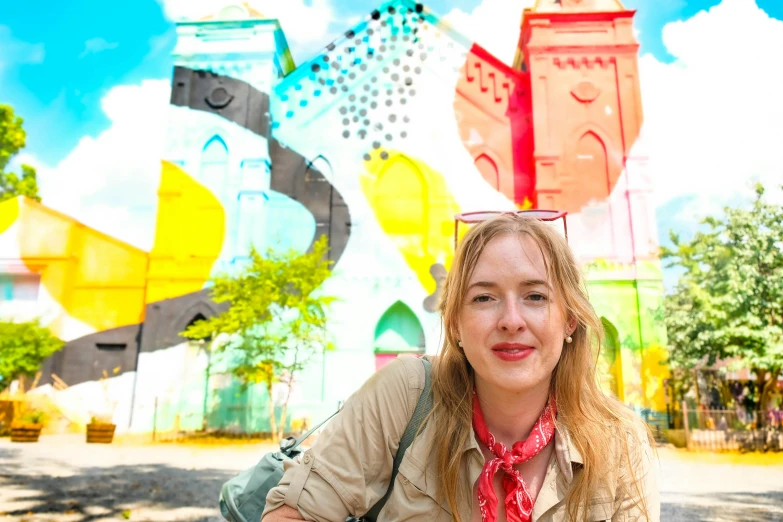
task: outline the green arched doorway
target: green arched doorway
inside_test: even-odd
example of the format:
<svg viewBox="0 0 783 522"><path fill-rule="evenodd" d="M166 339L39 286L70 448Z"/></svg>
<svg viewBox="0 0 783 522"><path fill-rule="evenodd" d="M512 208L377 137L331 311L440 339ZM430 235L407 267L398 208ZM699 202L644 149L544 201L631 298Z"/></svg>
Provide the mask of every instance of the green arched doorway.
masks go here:
<svg viewBox="0 0 783 522"><path fill-rule="evenodd" d="M374 341L374 351L377 371L378 370L401 353L424 354L425 341L424 332L420 322L411 309L400 300L387 309L378 322L375 330Z"/></svg>

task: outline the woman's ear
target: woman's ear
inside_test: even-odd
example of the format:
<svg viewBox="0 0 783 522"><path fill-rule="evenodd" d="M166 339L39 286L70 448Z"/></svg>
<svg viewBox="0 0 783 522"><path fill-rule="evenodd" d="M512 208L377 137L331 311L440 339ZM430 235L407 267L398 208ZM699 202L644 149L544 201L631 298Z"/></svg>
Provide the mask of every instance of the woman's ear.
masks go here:
<svg viewBox="0 0 783 522"><path fill-rule="evenodd" d="M567 322L567 326L566 335L571 337L574 333L577 327L578 322L576 318L572 317L571 316Z"/></svg>

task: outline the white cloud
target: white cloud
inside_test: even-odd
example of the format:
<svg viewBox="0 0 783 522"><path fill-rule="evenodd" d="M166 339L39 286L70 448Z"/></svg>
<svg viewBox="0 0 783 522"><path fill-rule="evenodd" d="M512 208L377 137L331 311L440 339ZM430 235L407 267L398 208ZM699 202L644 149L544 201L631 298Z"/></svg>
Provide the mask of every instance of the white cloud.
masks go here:
<svg viewBox="0 0 783 522"><path fill-rule="evenodd" d="M286 35L288 41L297 45L305 45L315 43L326 43L326 37L330 22L335 18L329 0L267 0L249 0L245 2L226 0L158 0L161 4L167 17L174 21L198 19L205 16L213 15L220 12L223 8L244 3L271 19L278 19Z"/></svg>
<svg viewBox="0 0 783 522"><path fill-rule="evenodd" d="M664 65L649 54L640 58L640 70L650 168L656 188L656 202L660 205L679 197L692 194L702 201L693 200L683 212L683 216L700 217L714 212L725 204L736 204L737 196L752 197L752 184L757 181L770 185L783 183L783 156L781 152L783 129L783 99L779 94L783 84L783 63L779 58L779 50L783 48L783 22L770 18L751 0L725 0L720 4L689 19L668 24L663 31L664 43L676 61Z"/></svg>
<svg viewBox="0 0 783 522"><path fill-rule="evenodd" d="M535 4L535 0L519 0L512 2L508 0L484 0L469 14L455 7L443 18L458 30L472 39L505 63L510 65L513 61L518 43L524 7L531 7Z"/></svg>
<svg viewBox="0 0 783 522"><path fill-rule="evenodd" d="M85 46L78 58L82 58L90 54L96 54L105 51L117 48L119 44L115 42L111 42L99 37L88 39L85 43Z"/></svg>
<svg viewBox="0 0 783 522"><path fill-rule="evenodd" d="M83 137L72 152L55 167L44 166L34 158L20 154L15 162L31 164L38 169L40 192L45 205L65 213L94 228L148 251L153 244L157 206L157 193L167 125L166 116L169 112L170 84L168 80L147 80L138 85L113 87L102 100L102 108L111 122L111 127L96 137Z"/></svg>
<svg viewBox="0 0 783 522"><path fill-rule="evenodd" d="M8 26L0 25L0 72L9 65L26 64L37 64L43 62L45 53L44 46L42 43L33 44L28 42L22 41L14 37L11 30Z"/></svg>

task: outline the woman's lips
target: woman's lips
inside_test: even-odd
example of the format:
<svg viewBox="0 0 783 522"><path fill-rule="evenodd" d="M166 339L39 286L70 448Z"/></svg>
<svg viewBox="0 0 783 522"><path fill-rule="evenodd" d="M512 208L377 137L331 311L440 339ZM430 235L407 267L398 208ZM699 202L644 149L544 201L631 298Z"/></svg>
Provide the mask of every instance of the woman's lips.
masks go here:
<svg viewBox="0 0 783 522"><path fill-rule="evenodd" d="M523 359L533 353L534 348L530 346L517 343L498 343L492 347L493 354L503 361L518 361Z"/></svg>

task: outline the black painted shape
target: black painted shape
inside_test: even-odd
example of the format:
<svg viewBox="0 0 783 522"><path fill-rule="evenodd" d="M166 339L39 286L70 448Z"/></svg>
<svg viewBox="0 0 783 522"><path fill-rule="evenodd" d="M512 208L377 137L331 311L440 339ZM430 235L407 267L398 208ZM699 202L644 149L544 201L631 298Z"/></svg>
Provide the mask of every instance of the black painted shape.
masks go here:
<svg viewBox="0 0 783 522"><path fill-rule="evenodd" d="M174 70L170 104L216 114L245 128L259 135L266 137L269 131L269 97L243 81L206 71L198 71L178 66Z"/></svg>
<svg viewBox="0 0 783 522"><path fill-rule="evenodd" d="M228 307L227 303L214 303L209 296L210 289L204 289L197 292L148 304L145 313L145 321L142 325L136 324L95 333L67 342L63 349L46 360L42 367L41 385L53 383L52 374L56 375L70 386L85 382L99 380L103 375L104 370L111 376L119 375L137 369L138 354L152 352L174 346L186 341L180 334L196 317L207 319L225 311ZM127 346L122 350L103 350L98 348L98 344L123 345ZM115 367L121 368L117 374L112 373Z"/></svg>
<svg viewBox="0 0 783 522"><path fill-rule="evenodd" d="M428 312L435 312L438 310L440 299L442 295L444 286L448 272L442 264L436 263L431 266L430 273L435 281L436 285L435 291L423 301L423 307Z"/></svg>
<svg viewBox="0 0 783 522"><path fill-rule="evenodd" d="M183 67L175 67L171 100L172 104L217 114L246 128L267 139L271 164L271 189L286 195L303 204L314 216L316 223L316 239L325 234L329 238L330 250L329 258L336 263L342 255L350 235L351 222L349 209L338 190L300 154L289 148L281 146L270 134L269 96L246 83L236 79L203 71L196 71ZM222 87L230 95L235 96L224 109L215 109L207 101L209 94Z"/></svg>
<svg viewBox="0 0 783 522"><path fill-rule="evenodd" d="M105 371L111 376L136 370L137 356L139 351L140 331L140 325L136 324L103 331L92 334L70 341L58 352L44 362L42 369L41 385L53 383L52 374L56 374L61 379L70 386L100 379ZM99 350L97 344L120 345L126 345L124 350ZM121 370L116 374L112 371L118 366Z"/></svg>
<svg viewBox="0 0 783 522"><path fill-rule="evenodd" d="M268 140L271 163L271 189L284 194L301 203L313 214L316 222L316 240L325 234L329 239L329 258L336 263L340 258L347 244L351 229L350 211L338 190L330 183L326 177L301 155L292 149L281 144L271 136Z"/></svg>
<svg viewBox="0 0 783 522"><path fill-rule="evenodd" d="M228 303L216 303L210 299L210 289L202 289L200 291L148 304L145 311L145 320L141 338L141 353L151 352L177 345L187 340L179 334L199 315L207 319L217 315L228 309Z"/></svg>

